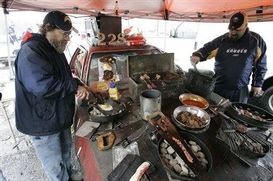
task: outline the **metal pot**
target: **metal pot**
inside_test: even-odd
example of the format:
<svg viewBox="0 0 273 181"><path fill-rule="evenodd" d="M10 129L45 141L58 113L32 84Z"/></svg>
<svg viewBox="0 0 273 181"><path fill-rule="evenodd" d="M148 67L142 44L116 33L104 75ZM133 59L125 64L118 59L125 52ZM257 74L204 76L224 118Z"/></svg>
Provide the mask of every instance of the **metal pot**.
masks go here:
<svg viewBox="0 0 273 181"><path fill-rule="evenodd" d="M193 69L189 69L188 73L186 73L186 88L191 91L191 92L205 97L209 95L213 92L215 84L216 78L214 77L214 73L213 71L205 70L199 70L197 71Z"/></svg>
<svg viewBox="0 0 273 181"><path fill-rule="evenodd" d="M153 89L148 89L150 90L145 90L141 92L140 97L140 107L141 115L142 119L147 120L148 120L148 117L153 113L157 112L161 112L161 92L157 90Z"/></svg>
<svg viewBox="0 0 273 181"><path fill-rule="evenodd" d="M193 133L200 133L205 131L209 128L210 122L210 117L207 112L200 108L193 106L180 106L176 108L173 113L173 119L176 126L183 130ZM206 122L207 123L202 126L198 128L192 128L191 126L183 124L181 121L177 120L177 116L183 112L188 112L197 116L201 118L205 119Z"/></svg>

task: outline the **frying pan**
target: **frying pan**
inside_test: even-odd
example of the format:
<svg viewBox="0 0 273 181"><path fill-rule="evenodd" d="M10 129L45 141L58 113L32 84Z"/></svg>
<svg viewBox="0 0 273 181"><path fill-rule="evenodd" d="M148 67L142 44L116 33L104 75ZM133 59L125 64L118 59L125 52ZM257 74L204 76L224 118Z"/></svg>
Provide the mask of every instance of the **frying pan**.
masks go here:
<svg viewBox="0 0 273 181"><path fill-rule="evenodd" d="M232 103L231 106L228 107L225 112L227 115L241 122L249 125L254 126L261 128L269 128L273 127L273 115L268 112L253 105L242 103ZM264 121L260 121L245 115L240 113L238 110L238 109L242 109L247 110L252 113L256 115L258 115L264 119L266 120Z"/></svg>
<svg viewBox="0 0 273 181"><path fill-rule="evenodd" d="M115 108L114 105L113 107L114 109L111 111L104 111L103 113L107 112L106 113L108 114L104 114L103 116L98 116L91 114L89 114L89 116L93 122L103 123L117 120L117 119L122 117L126 112L126 108L125 104L121 103L120 105L119 103L119 106ZM92 105L89 109L89 112L93 110L94 106L92 108ZM96 108L99 106L95 106Z"/></svg>
<svg viewBox="0 0 273 181"><path fill-rule="evenodd" d="M126 112L126 107L125 103L121 102L118 102L111 99L110 98L101 100L99 102L98 97L97 97L93 94L89 94L94 97L90 100L96 100L92 102L90 101L87 103L89 107L89 111L88 109L89 115L89 116L93 122L103 123L112 121L117 120L117 119L122 117ZM98 102L110 104L113 108L113 109L109 111L103 110L98 104L100 103ZM100 111L103 115L96 115L90 114L90 112L95 108Z"/></svg>
<svg viewBox="0 0 273 181"><path fill-rule="evenodd" d="M207 171L208 172L212 169L213 161L212 156L210 151L206 145L205 143L198 138L193 135L186 132L180 132L181 135L187 142L190 141L190 140L195 142L200 146L202 151L205 155L208 162ZM162 162L167 171L169 172L172 177L177 179L189 181L192 181L198 179L195 177L188 177L177 174L177 173L167 166L167 165L161 157L161 155L160 157ZM160 150L159 151L160 145L160 144L163 140L164 139L160 139L158 143L158 150L160 155Z"/></svg>

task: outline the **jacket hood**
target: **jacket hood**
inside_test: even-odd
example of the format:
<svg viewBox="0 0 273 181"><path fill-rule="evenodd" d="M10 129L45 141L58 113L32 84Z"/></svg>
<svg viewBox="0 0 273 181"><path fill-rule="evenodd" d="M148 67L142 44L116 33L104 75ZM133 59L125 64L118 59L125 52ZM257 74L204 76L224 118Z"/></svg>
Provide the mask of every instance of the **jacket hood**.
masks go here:
<svg viewBox="0 0 273 181"><path fill-rule="evenodd" d="M26 32L23 37L22 40L21 45L22 45L32 40L35 40L48 42L46 38L42 35L37 33L34 33Z"/></svg>

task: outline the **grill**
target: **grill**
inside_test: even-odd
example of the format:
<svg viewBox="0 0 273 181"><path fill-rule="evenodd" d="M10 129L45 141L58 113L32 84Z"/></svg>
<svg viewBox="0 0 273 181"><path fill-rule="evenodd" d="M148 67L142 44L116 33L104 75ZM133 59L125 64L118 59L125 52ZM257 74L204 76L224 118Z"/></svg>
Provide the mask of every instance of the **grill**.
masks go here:
<svg viewBox="0 0 273 181"><path fill-rule="evenodd" d="M259 158L265 156L268 152L272 151L272 142L268 140L266 135L264 135L261 133L253 131L251 131L245 134L236 132L231 132L227 133L223 131L222 127L221 130L220 128L216 137L219 140L224 144L229 147L231 153L242 161L249 166L255 166L258 159Z"/></svg>
<svg viewBox="0 0 273 181"><path fill-rule="evenodd" d="M177 97L183 92L184 88L184 82L185 78L184 74L179 74L175 72L174 57L174 53L165 53L163 54L140 55L132 56L128 56L128 73L130 77L129 80L129 91L130 95L134 100L138 100L140 94L143 90L148 89L156 89L162 92L162 99L165 99L173 97Z"/></svg>
<svg viewBox="0 0 273 181"><path fill-rule="evenodd" d="M249 166L256 165L258 158L264 157L267 153L273 151L273 142L271 138L271 133L265 129L263 129L256 127L248 127L249 125L238 122L235 117L232 118L220 111L218 113L216 109L212 110L215 114L216 113L225 119L223 119L221 126L219 129L216 137L220 142L229 147L231 153L242 161Z"/></svg>

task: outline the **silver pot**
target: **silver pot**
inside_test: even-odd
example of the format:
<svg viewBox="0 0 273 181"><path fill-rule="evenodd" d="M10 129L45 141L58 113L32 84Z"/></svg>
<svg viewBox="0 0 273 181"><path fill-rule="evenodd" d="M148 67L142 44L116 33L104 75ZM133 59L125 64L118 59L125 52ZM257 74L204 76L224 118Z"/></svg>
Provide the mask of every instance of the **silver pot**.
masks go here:
<svg viewBox="0 0 273 181"><path fill-rule="evenodd" d="M161 92L157 90L153 89L148 89L150 90L145 90L141 92L140 97L140 107L141 115L142 119L147 120L148 120L149 116L153 113L157 112L161 112Z"/></svg>
<svg viewBox="0 0 273 181"><path fill-rule="evenodd" d="M192 93L200 95L206 97L212 93L214 89L215 85L216 79L214 76L214 72L209 70L199 70L197 71L193 69L189 69L188 73L186 73L186 88L192 92Z"/></svg>
<svg viewBox="0 0 273 181"><path fill-rule="evenodd" d="M192 130L198 130L206 128L208 128L208 127L210 123L210 117L208 113L202 109L198 107L192 106L180 106L176 108L173 113L173 117L176 124L176 125L185 129ZM201 118L205 119L205 124L202 126L198 128L193 128L189 126L184 124L178 120L177 121L177 116L183 112L188 112Z"/></svg>

